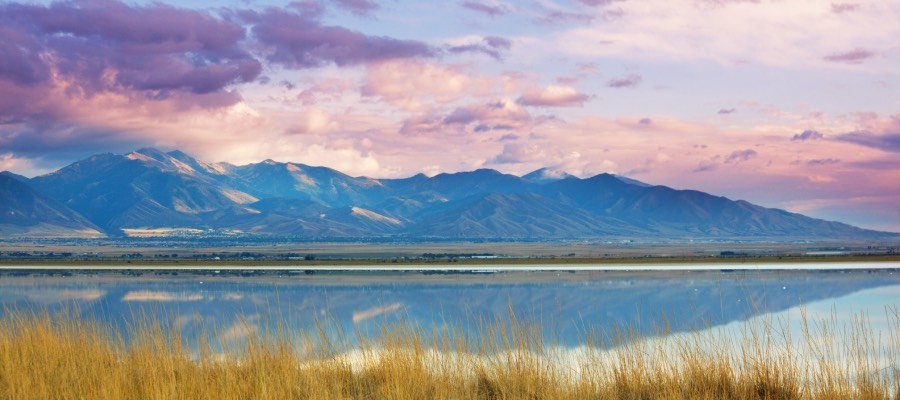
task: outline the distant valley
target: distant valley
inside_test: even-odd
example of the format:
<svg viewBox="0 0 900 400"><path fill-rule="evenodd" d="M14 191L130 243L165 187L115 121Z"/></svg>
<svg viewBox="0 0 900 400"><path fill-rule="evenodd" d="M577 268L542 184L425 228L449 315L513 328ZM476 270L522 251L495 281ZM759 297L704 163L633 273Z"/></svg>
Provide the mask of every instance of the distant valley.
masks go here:
<svg viewBox="0 0 900 400"><path fill-rule="evenodd" d="M269 160L241 166L200 161L180 151L165 152L148 147L123 155L99 154L77 162L52 173L30 179L7 172L0 173L0 237L133 237L225 235L249 235L327 240L331 238L540 239L556 240L608 238L750 239L794 240L839 239L858 240L898 238L898 234L873 231L695 191L656 186L606 173L583 179L539 170L520 177L488 169L432 176L418 175L402 179L380 179L353 177L329 168Z"/></svg>

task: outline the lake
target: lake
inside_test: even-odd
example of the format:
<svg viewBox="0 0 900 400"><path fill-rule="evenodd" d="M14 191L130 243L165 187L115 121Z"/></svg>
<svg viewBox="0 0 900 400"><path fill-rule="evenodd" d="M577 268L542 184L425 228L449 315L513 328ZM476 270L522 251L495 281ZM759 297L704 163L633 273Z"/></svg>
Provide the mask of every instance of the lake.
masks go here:
<svg viewBox="0 0 900 400"><path fill-rule="evenodd" d="M656 265L644 266L469 266L459 269L424 270L419 266L365 271L332 267L309 270L242 268L211 270L164 269L96 270L33 269L0 271L0 309L26 311L77 309L82 317L98 319L124 328L143 315L151 314L180 328L186 337L213 327L223 340L238 340L278 321L302 330L327 325L351 339L372 335L387 323L402 322L430 329L452 327L466 330L480 322L506 323L512 315L540 326L554 343L571 348L584 345L586 331L612 344L618 332L628 331L631 336L644 337L708 329L760 318L776 318L792 329L799 329L800 309L812 320L826 319L849 324L855 316L865 315L876 332L887 331L885 313L900 307L900 263L833 263L821 264L703 265L693 267Z"/></svg>

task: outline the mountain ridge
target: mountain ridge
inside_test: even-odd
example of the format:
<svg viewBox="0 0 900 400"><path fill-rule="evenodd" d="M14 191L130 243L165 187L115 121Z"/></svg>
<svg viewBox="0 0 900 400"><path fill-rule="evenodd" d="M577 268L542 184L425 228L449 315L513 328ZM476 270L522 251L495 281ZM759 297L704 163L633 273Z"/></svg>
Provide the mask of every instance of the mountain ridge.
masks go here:
<svg viewBox="0 0 900 400"><path fill-rule="evenodd" d="M98 154L73 163L54 172L30 179L3 172L4 180L26 186L37 197L48 199L64 215L83 216L88 225L113 236L139 231L187 228L202 231L226 231L237 234L314 238L345 237L469 238L566 239L611 238L686 238L707 239L740 238L811 239L900 237L900 234L867 230L832 221L826 221L694 190L678 190L605 173L583 179L557 171L540 169L520 177L489 169L394 179L355 178L334 169L291 162L263 161L240 166L200 161L179 150L166 152L152 148L142 148L124 155ZM33 221L18 221L19 226L40 222L40 216L32 216Z"/></svg>

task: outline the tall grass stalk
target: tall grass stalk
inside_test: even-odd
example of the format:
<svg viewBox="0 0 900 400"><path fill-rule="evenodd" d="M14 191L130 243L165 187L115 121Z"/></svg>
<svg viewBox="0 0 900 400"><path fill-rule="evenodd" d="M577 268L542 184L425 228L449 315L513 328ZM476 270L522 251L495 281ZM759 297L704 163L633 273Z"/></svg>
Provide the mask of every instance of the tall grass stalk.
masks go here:
<svg viewBox="0 0 900 400"><path fill-rule="evenodd" d="M891 399L900 396L897 350L900 346L900 315L895 308L886 313L891 327L885 336L878 336L868 324L868 315L857 315L849 326L840 326L834 317L818 322L802 312L802 337L794 338L784 321L763 318L745 324L738 330L710 327L695 333L676 333L663 317L654 338L641 337L624 326L611 339L587 330L583 346L576 348L559 347L538 321L521 317L513 309L502 319L469 323L477 328L464 330L463 324L427 328L404 322L385 323L373 334L351 339L325 322L310 330L291 329L286 322L265 322L260 330L244 319L246 339L237 343L213 328L188 341L174 324L146 314L123 331L70 311L53 314L6 310L0 324L0 399L383 399L846 399Z"/></svg>

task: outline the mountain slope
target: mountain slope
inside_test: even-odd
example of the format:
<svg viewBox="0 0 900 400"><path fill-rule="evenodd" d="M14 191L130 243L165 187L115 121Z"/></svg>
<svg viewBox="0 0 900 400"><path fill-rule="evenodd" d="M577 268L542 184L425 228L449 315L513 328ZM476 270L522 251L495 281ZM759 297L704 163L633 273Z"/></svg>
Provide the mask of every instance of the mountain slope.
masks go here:
<svg viewBox="0 0 900 400"><path fill-rule="evenodd" d="M72 237L98 237L103 236L97 227L81 215L56 201L42 196L21 180L12 177L8 174L0 174L0 206L0 236L49 236Z"/></svg>
<svg viewBox="0 0 900 400"><path fill-rule="evenodd" d="M275 162L269 159L262 162L233 168L230 172L230 183L235 187L252 194L259 198L271 198L278 197L302 199L338 206L351 206L356 204L373 202L383 198L385 191L381 182L370 178L355 178L329 168L308 166L303 164Z"/></svg>
<svg viewBox="0 0 900 400"><path fill-rule="evenodd" d="M518 238L566 238L632 235L641 235L646 233L612 217L601 217L580 209L556 202L534 193L492 193L463 201L456 206L424 220L406 231L411 234L439 237L471 238L490 238L495 237Z"/></svg>
<svg viewBox="0 0 900 400"><path fill-rule="evenodd" d="M633 226L662 237L693 237L702 238L731 237L821 237L843 238L876 236L882 233L862 229L840 223L820 220L782 210L765 208L745 201L736 201L694 190L677 190L663 186L646 186L627 183L615 175L601 174L584 180L567 180L548 185L544 192L560 201L591 212L599 216L606 216L626 221Z"/></svg>
<svg viewBox="0 0 900 400"><path fill-rule="evenodd" d="M270 160L242 166L204 163L180 151L163 152L155 149L141 149L125 155L100 154L72 164L53 173L30 179L7 173L1 175L9 182L27 182L41 198L49 198L83 216L91 224L113 234L122 230L150 228L183 228L228 230L234 233L311 238L347 237L512 238L545 239L651 238L706 239L748 238L782 240L896 238L900 235L866 230L692 190L679 190L653 185L606 173L584 179L544 169L520 177L486 169L427 177L421 174L401 179L377 179L349 176L333 169ZM67 215L48 206L23 214L16 226L41 223L42 215Z"/></svg>
<svg viewBox="0 0 900 400"><path fill-rule="evenodd" d="M56 172L34 178L30 181L36 189L76 210L99 226L111 230L126 228L178 226L203 226L204 222L199 214L238 204L244 204L257 200L252 196L225 186L205 173L194 169L190 164L154 149L142 149L123 156L108 154L94 156L75 163Z"/></svg>

